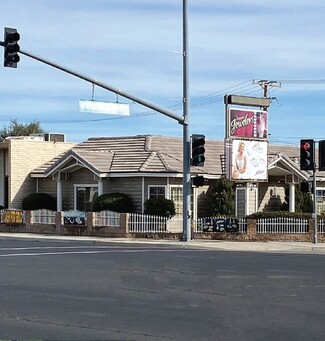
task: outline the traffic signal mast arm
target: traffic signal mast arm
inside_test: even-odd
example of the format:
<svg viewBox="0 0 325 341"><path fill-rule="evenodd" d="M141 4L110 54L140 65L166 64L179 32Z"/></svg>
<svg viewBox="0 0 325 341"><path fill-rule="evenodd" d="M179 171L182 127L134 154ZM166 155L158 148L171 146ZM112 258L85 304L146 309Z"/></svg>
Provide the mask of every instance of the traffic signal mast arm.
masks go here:
<svg viewBox="0 0 325 341"><path fill-rule="evenodd" d="M46 59L35 55L31 53L20 49L20 53L43 63L58 69L79 78L105 89L115 93L132 101L158 112L175 120L182 125L186 125L187 123L184 116L179 116L172 112L147 101L125 92L121 90L110 85L106 84L88 76L68 68ZM0 41L0 46L5 46L4 42Z"/></svg>

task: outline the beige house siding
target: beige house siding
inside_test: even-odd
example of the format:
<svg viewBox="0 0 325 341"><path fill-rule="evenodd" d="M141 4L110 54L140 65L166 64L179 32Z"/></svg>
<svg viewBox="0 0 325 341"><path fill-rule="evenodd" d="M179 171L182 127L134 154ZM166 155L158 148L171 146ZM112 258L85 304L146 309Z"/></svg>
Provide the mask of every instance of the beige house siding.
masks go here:
<svg viewBox="0 0 325 341"><path fill-rule="evenodd" d="M248 188L246 189L248 192L248 214L252 214L252 213L256 212L257 200L257 188L253 187L252 188Z"/></svg>
<svg viewBox="0 0 325 341"><path fill-rule="evenodd" d="M57 196L57 182L51 178L47 178L45 179L39 179L38 182L38 193L46 193L56 198Z"/></svg>
<svg viewBox="0 0 325 341"><path fill-rule="evenodd" d="M207 208L209 203L209 199L206 193L208 193L207 192L209 188L208 186L205 186L197 188L196 192L197 194L197 216L199 217L203 217L208 216L208 213ZM193 200L191 197L191 205L193 205Z"/></svg>
<svg viewBox="0 0 325 341"><path fill-rule="evenodd" d="M130 178L109 178L108 185L108 189L105 184L104 188L106 193L112 193L117 192L126 194L131 197L136 211L137 212L142 213L142 177L132 177Z"/></svg>
<svg viewBox="0 0 325 341"><path fill-rule="evenodd" d="M258 207L258 211L265 211L263 210L271 211L278 210L284 201L285 197L285 188L289 185L287 184L272 180L267 183L260 183L258 193L258 201L259 205Z"/></svg>
<svg viewBox="0 0 325 341"><path fill-rule="evenodd" d="M37 167L49 161L58 155L72 148L76 144L72 143L40 141L30 141L13 139L9 141L9 153L8 158L11 162L8 166L9 177L10 177L8 193L9 201L9 208L21 208L21 202L26 195L36 192L36 179L30 177L29 173Z"/></svg>

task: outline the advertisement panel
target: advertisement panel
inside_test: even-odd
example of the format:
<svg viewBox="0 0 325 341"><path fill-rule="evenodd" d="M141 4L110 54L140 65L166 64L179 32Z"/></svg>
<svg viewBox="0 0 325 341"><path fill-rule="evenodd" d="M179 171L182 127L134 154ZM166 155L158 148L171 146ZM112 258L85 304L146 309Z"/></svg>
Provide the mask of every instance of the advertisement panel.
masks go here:
<svg viewBox="0 0 325 341"><path fill-rule="evenodd" d="M256 110L252 110L233 108L229 108L227 112L228 137L258 138L263 139L267 139L268 135L268 119L266 111Z"/></svg>
<svg viewBox="0 0 325 341"><path fill-rule="evenodd" d="M23 223L23 211L21 210L4 210L3 221L3 222L7 224L14 223L19 223L19 224Z"/></svg>
<svg viewBox="0 0 325 341"><path fill-rule="evenodd" d="M229 159L230 162L229 167L229 176L230 180L237 181L267 181L267 147L268 143L266 141L256 140L240 140L234 139L228 142L231 144L231 151Z"/></svg>

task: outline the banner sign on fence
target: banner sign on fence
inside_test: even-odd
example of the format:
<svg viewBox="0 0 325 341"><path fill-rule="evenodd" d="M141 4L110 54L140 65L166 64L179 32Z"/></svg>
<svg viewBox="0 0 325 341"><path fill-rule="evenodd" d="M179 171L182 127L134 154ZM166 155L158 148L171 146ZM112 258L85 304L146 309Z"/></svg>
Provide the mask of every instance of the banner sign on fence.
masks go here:
<svg viewBox="0 0 325 341"><path fill-rule="evenodd" d="M23 223L23 211L21 210L4 210L4 215L3 219L4 223Z"/></svg>
<svg viewBox="0 0 325 341"><path fill-rule="evenodd" d="M74 210L69 210L71 211L67 211L63 212L63 215L64 225L85 225L86 223L86 212Z"/></svg>

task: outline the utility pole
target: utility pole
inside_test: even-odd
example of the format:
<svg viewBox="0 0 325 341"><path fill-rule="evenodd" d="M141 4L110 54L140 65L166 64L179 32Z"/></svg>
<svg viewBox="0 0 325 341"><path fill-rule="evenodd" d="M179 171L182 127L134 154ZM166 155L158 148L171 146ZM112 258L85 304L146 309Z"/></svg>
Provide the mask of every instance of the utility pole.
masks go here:
<svg viewBox="0 0 325 341"><path fill-rule="evenodd" d="M263 96L264 98L268 98L268 87L281 87L281 83L277 81L259 80L253 80L253 84L257 84L261 86L263 90ZM263 108L263 110L267 111L267 108Z"/></svg>

